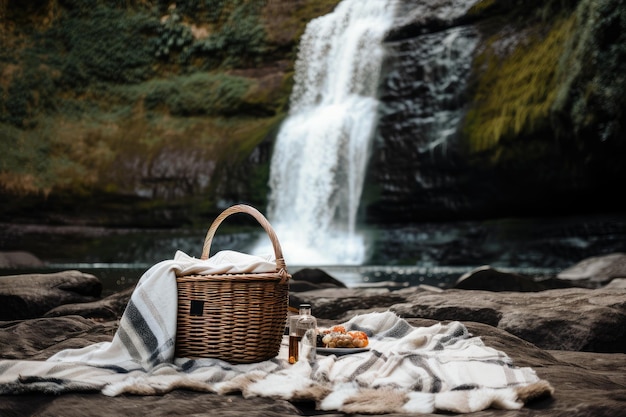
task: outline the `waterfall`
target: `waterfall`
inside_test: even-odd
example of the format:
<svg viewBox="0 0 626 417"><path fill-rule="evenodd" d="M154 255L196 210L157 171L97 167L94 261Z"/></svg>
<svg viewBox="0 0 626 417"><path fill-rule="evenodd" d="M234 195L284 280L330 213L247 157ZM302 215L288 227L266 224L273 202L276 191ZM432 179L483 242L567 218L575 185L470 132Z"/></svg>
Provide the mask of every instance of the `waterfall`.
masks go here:
<svg viewBox="0 0 626 417"><path fill-rule="evenodd" d="M357 214L374 130L376 126L378 105L377 94L384 51L382 40L393 22L396 0L342 0L332 13L316 18L309 23L301 40L295 67L295 83L290 99L290 111L277 136L270 167L270 188L268 217L279 238L287 263L297 265L361 264L366 256L365 238L356 230Z"/></svg>

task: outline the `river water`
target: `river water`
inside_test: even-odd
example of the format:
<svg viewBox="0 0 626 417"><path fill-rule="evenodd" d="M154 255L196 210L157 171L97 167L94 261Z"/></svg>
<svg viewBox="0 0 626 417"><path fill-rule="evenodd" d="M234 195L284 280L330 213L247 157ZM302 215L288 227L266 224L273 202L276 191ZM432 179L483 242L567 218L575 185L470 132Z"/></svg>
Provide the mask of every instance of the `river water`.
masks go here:
<svg viewBox="0 0 626 417"><path fill-rule="evenodd" d="M618 213L544 218L515 218L416 224L361 228L367 242L367 258L361 265L345 264L327 264L294 262L285 254L285 260L291 274L305 267L316 267L324 270L351 287L380 285L389 287L425 284L448 288L463 274L479 266L489 265L502 270L537 276L550 276L586 258L617 252L626 252L626 215ZM51 272L74 269L93 274L102 280L106 294L134 285L147 268L160 261L172 258L177 250L200 258L206 230L194 229L153 230L92 228L73 226L48 226L0 224L0 251L24 250L33 253L47 264L42 268L0 270L0 276L31 272ZM211 254L224 249L231 249L253 254L259 239L268 239L261 227L234 228L224 221L212 241ZM283 249L287 249L278 234Z"/></svg>

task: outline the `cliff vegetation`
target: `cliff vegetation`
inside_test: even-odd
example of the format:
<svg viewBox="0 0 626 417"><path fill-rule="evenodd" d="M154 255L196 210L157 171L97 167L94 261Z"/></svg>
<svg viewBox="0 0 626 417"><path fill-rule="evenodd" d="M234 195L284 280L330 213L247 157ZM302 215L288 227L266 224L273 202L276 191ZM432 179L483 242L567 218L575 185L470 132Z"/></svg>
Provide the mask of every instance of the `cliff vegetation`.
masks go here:
<svg viewBox="0 0 626 417"><path fill-rule="evenodd" d="M616 209L613 182L625 178L622 157L626 150L626 2L618 0L564 2L555 0L544 2L518 2L502 0L478 2L469 13L480 20L477 24L484 37L476 54L468 101L468 109L463 126L463 141L467 158L474 168L506 184L518 194L522 189L551 199L551 204L562 209L573 203L585 208Z"/></svg>
<svg viewBox="0 0 626 417"><path fill-rule="evenodd" d="M143 217L147 223L176 223L217 209L218 199L232 199L265 205L270 136L284 116L292 83L293 63L300 34L310 19L330 11L338 1L196 0L175 2L165 1L40 0L21 2L1 0L0 97L0 194L5 202L0 218L14 220L48 211L46 222L65 222L77 208L67 211L71 200L92 223L110 223L116 220L100 216L108 209L130 208L117 221L135 223Z"/></svg>

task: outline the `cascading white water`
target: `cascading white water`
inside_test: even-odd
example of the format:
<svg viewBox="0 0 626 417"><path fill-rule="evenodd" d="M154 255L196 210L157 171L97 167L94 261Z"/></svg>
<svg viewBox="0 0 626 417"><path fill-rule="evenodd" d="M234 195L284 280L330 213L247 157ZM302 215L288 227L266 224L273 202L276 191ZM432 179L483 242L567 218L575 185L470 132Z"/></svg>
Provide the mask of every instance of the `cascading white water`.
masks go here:
<svg viewBox="0 0 626 417"><path fill-rule="evenodd" d="M271 162L268 217L279 238L287 263L297 265L359 264L363 262L366 252L365 240L356 230L357 213L362 191L371 139L376 126L378 101L376 96L384 53L382 39L393 23L396 0L343 0L332 13L313 20L309 23L301 40L295 68L295 83L290 100L290 112L278 134Z"/></svg>

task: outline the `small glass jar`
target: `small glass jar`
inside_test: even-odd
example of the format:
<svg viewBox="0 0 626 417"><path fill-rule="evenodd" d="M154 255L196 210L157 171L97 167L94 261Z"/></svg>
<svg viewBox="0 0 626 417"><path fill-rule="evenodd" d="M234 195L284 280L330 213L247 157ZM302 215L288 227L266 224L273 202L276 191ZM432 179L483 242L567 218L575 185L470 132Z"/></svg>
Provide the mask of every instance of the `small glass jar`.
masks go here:
<svg viewBox="0 0 626 417"><path fill-rule="evenodd" d="M300 352L305 350L303 344L304 342L307 346L306 351L310 353L310 349L316 350L317 326L317 320L311 313L311 304L301 304L299 310L299 314L290 317L289 322L289 346L288 361L292 364L299 360Z"/></svg>

